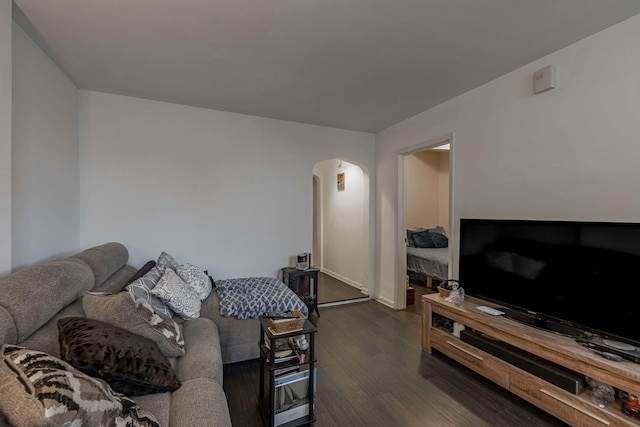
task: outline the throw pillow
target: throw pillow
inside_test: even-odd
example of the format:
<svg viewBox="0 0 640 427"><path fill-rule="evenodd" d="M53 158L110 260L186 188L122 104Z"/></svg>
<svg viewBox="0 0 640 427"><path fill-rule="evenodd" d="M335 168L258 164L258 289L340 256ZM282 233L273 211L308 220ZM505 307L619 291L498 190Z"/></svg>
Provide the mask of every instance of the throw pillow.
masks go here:
<svg viewBox="0 0 640 427"><path fill-rule="evenodd" d="M439 233L433 232L431 232L430 235L434 245L434 247L439 248L444 248L448 247L448 238L444 235Z"/></svg>
<svg viewBox="0 0 640 427"><path fill-rule="evenodd" d="M174 270L178 269L178 264L172 255L169 254L163 251L160 255L156 263L157 266L165 268L170 268Z"/></svg>
<svg viewBox="0 0 640 427"><path fill-rule="evenodd" d="M46 353L27 349L20 346L5 344L0 349L0 411L10 425L21 426L58 426L65 425L80 427L125 425L135 427L160 427L157 419L151 414L142 410L130 399L115 392L103 381L80 372L67 363Z"/></svg>
<svg viewBox="0 0 640 427"><path fill-rule="evenodd" d="M421 231L426 229L423 228L419 228L415 229L407 229L407 245L410 247L415 247L415 244L413 240L413 234L416 232Z"/></svg>
<svg viewBox="0 0 640 427"><path fill-rule="evenodd" d="M159 312L154 311L153 307L144 299L136 298L128 292L122 292L114 294L86 292L82 301L84 312L88 318L108 323L149 339L157 344L161 352L168 357L177 357L185 355L184 342L181 329L177 323L167 316Z"/></svg>
<svg viewBox="0 0 640 427"><path fill-rule="evenodd" d="M127 281L126 285L127 285L138 279L142 277L150 271L156 265L156 261L155 260L151 260L146 263Z"/></svg>
<svg viewBox="0 0 640 427"><path fill-rule="evenodd" d="M186 320L194 319L200 317L201 302L198 295L193 289L186 285L182 279L171 269L167 268L162 277L150 292L153 295L158 297L170 307L173 311Z"/></svg>
<svg viewBox="0 0 640 427"><path fill-rule="evenodd" d="M148 339L112 325L92 319L81 317L68 317L58 320L59 337L61 358L86 374L103 379L116 391L131 396L177 390L182 385L166 357L162 354L155 343Z"/></svg>
<svg viewBox="0 0 640 427"><path fill-rule="evenodd" d="M210 280L206 273L196 266L188 263L186 264L178 265L176 272L181 279L189 286L195 290L201 301L205 300L208 297L212 290L212 285Z"/></svg>
<svg viewBox="0 0 640 427"><path fill-rule="evenodd" d="M172 318L174 313L162 300L150 293L151 289L153 289L164 273L165 269L156 266L143 276L126 286L125 289L136 298L141 298L149 302L155 309Z"/></svg>
<svg viewBox="0 0 640 427"><path fill-rule="evenodd" d="M428 230L420 230L422 231L417 231L412 234L412 238L414 247L421 248L436 248L435 244L432 238L432 233Z"/></svg>

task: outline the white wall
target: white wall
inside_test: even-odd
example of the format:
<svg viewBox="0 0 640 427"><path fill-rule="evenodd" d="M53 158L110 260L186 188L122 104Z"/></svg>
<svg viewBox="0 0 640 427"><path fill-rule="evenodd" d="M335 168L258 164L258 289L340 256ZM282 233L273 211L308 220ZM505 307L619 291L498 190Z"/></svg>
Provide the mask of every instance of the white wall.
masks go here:
<svg viewBox="0 0 640 427"><path fill-rule="evenodd" d="M559 51L381 132L376 137L377 144L378 252L380 291L381 297L394 298L396 243L397 154L412 146L454 132L453 150L454 214L450 244L454 250L453 275L457 275L457 229L460 217L483 217L625 221L640 221L640 199L637 195L640 178L640 59L638 44L640 37L640 15ZM532 89L534 71L551 63L557 66L558 88L535 96Z"/></svg>
<svg viewBox="0 0 640 427"><path fill-rule="evenodd" d="M140 266L147 260L156 258L162 250L169 252L180 262L190 262L208 270L216 278L252 276L275 276L281 267L294 265L294 254L312 249L312 173L314 164L321 160L342 156L354 159L372 170L375 157L374 135L249 116L80 90L80 238L82 248L108 241L121 241L130 249L132 264Z"/></svg>
<svg viewBox="0 0 640 427"><path fill-rule="evenodd" d="M12 204L12 270L53 258L57 258L79 250L79 166L77 124L77 89L50 59L15 22L13 28L13 43Z"/></svg>
<svg viewBox="0 0 640 427"><path fill-rule="evenodd" d="M359 289L369 289L369 255L369 233L368 184L367 177L364 172L359 166L342 159L340 168L337 159L331 159L317 163L314 168L314 174L319 177L321 185L321 199L320 204L322 208L321 221L322 239L322 268L324 272L345 282ZM345 173L344 191L337 191L337 173Z"/></svg>
<svg viewBox="0 0 640 427"><path fill-rule="evenodd" d="M12 0L0 0L0 276L11 272L11 159L11 120L12 111L11 106L12 86L12 44L11 40L12 36Z"/></svg>
<svg viewBox="0 0 640 427"><path fill-rule="evenodd" d="M405 168L406 184L406 227L410 229L420 228L418 227L430 228L439 225L444 225L440 221L440 212L439 208L440 200L440 153L432 151L424 151L406 156Z"/></svg>

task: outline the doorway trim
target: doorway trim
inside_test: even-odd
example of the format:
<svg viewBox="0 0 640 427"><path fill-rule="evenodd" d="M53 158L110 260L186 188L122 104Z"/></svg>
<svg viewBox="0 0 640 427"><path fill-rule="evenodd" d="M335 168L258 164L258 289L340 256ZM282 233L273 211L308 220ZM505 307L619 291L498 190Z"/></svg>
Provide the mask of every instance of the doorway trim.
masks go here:
<svg viewBox="0 0 640 427"><path fill-rule="evenodd" d="M313 240L312 244L313 248L312 253L313 251L312 265L322 270L323 251L322 242L322 224L323 226L322 216L323 210L321 194L322 190L320 178L315 174L313 174L313 218L312 222L313 232Z"/></svg>
<svg viewBox="0 0 640 427"><path fill-rule="evenodd" d="M405 165L407 156L422 151L442 145L448 141L450 145L449 164L449 241L454 243L457 229L454 225L454 164L455 136L454 131L444 135L426 140L414 145L397 151L397 168L398 172L397 181L398 185L397 190L396 223L396 258L395 262L396 276L394 294L394 309L401 310L406 308L406 259L407 255L406 246L406 196ZM449 250L449 277L452 270L453 251Z"/></svg>

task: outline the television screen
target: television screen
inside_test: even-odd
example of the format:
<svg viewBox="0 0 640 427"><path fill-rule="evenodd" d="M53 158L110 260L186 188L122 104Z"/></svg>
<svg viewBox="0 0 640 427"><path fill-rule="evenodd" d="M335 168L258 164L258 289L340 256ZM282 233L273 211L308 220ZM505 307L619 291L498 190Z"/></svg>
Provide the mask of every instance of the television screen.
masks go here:
<svg viewBox="0 0 640 427"><path fill-rule="evenodd" d="M507 307L528 312L610 338L628 342L640 346L640 233L640 223L618 223L482 219L461 219L460 234L459 280L467 295L491 301Z"/></svg>

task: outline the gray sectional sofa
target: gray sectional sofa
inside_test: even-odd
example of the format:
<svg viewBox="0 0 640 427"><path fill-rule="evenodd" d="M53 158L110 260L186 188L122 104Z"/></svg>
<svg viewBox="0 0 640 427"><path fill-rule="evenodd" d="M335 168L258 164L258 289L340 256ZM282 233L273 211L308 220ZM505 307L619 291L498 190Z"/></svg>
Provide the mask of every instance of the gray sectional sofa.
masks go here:
<svg viewBox="0 0 640 427"><path fill-rule="evenodd" d="M88 249L69 257L23 269L0 279L0 345L10 344L60 357L58 319L84 315L82 301L86 291L118 293L139 269L128 264L129 253L121 243L113 242ZM154 415L159 425L171 427L230 426L231 422L226 398L223 389L223 364L258 358L259 325L257 319L241 320L221 317L215 291L202 303L201 314L197 319L179 322L184 341L185 355L169 360L181 383L180 387L173 391L130 397L142 410ZM0 387L0 394L9 392ZM23 402L12 403L14 408Z"/></svg>

